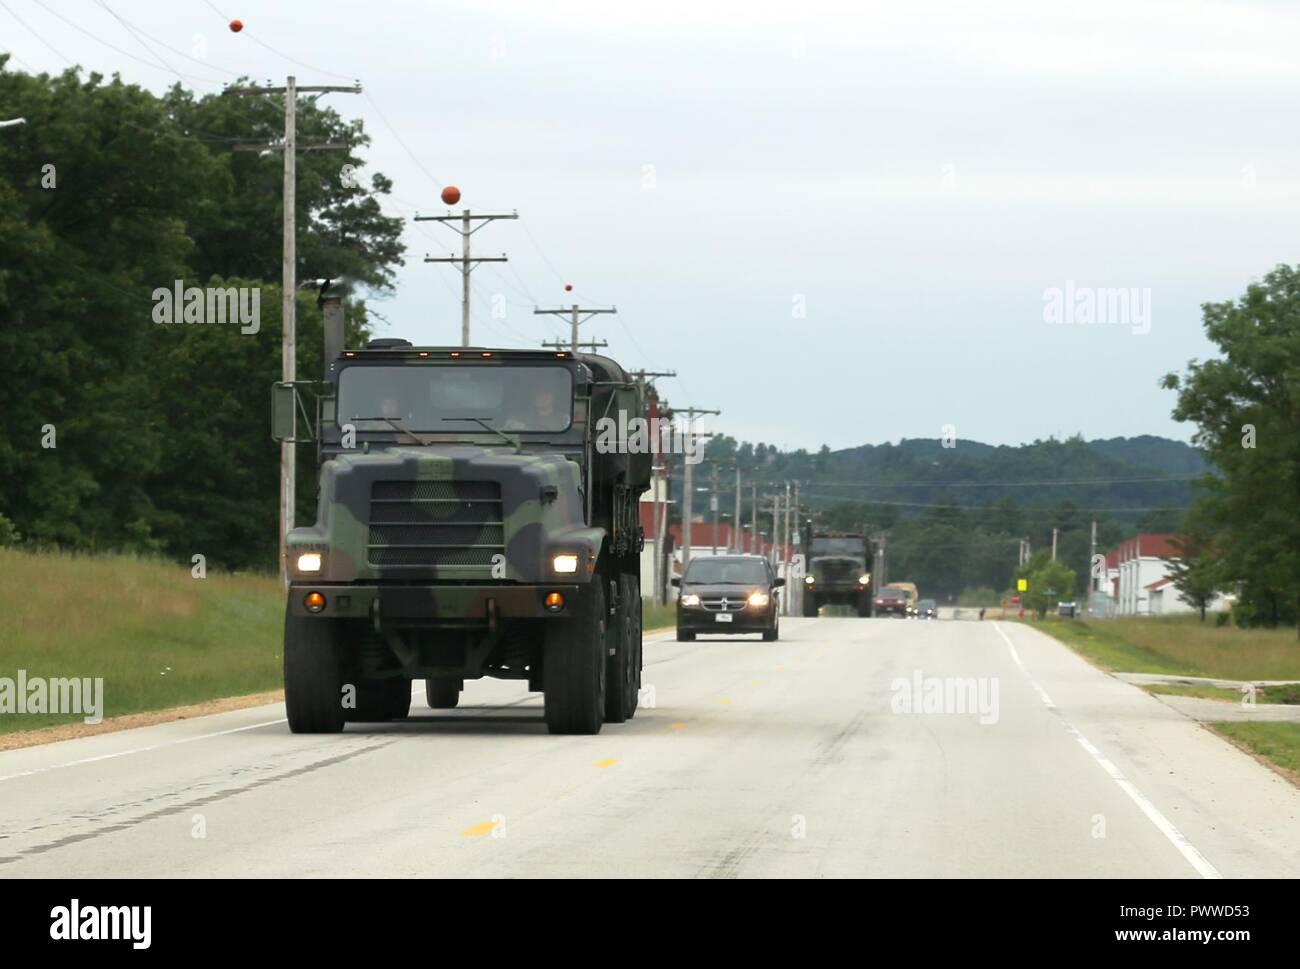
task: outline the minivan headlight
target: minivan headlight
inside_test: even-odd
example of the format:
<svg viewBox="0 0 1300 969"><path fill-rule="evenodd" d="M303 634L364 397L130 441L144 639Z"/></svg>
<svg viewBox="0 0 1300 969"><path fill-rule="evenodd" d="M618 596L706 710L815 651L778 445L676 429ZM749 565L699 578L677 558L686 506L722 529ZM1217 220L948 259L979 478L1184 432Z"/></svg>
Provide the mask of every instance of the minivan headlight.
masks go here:
<svg viewBox="0 0 1300 969"><path fill-rule="evenodd" d="M688 607L695 607L700 605L700 598L698 594L683 594L680 600L682 605Z"/></svg>
<svg viewBox="0 0 1300 969"><path fill-rule="evenodd" d="M757 607L763 607L769 604L770 598L768 594L760 591L756 591L749 596L747 601L750 606Z"/></svg>

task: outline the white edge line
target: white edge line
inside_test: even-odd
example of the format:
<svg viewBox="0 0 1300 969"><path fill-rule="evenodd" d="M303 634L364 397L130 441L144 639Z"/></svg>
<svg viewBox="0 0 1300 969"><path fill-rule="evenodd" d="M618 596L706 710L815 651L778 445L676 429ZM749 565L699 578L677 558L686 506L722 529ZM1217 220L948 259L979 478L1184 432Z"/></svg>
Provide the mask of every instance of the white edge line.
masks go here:
<svg viewBox="0 0 1300 969"><path fill-rule="evenodd" d="M287 722L283 717L277 720L263 722L172 741L100 755L34 769L0 777L0 782L65 768L88 764L175 746Z"/></svg>
<svg viewBox="0 0 1300 969"><path fill-rule="evenodd" d="M1048 705L1056 709L1068 731L1080 745L1147 817L1204 879L1221 879L1222 875L1158 808L1094 745L1055 708L1042 688L1027 671L1010 639L997 622L994 627L1009 648L1013 659Z"/></svg>

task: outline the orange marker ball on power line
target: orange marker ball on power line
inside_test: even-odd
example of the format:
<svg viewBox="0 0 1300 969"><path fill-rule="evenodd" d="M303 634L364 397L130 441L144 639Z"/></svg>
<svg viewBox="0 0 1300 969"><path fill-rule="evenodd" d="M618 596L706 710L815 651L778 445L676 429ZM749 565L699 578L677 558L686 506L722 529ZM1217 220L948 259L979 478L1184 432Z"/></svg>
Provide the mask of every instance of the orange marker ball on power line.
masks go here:
<svg viewBox="0 0 1300 969"><path fill-rule="evenodd" d="M244 25L240 19L233 19L229 25L229 29L233 32L237 33L242 31Z"/></svg>
<svg viewBox="0 0 1300 969"><path fill-rule="evenodd" d="M441 196L441 200L448 205L453 205L460 201L461 195L459 188L453 185L448 185L442 189Z"/></svg>
<svg viewBox="0 0 1300 969"><path fill-rule="evenodd" d="M567 292L572 291L573 287L572 284L568 284L566 283L564 287L565 291Z"/></svg>

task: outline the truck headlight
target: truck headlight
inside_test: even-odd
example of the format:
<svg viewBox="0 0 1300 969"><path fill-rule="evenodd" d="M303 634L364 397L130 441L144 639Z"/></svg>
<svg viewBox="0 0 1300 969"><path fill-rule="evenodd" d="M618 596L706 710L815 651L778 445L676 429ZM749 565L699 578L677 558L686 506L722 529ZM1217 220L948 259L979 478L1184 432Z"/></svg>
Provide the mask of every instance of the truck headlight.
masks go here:
<svg viewBox="0 0 1300 969"><path fill-rule="evenodd" d="M322 567L323 557L321 553L317 552L306 552L298 556L296 564L297 571L304 573L315 573L320 571Z"/></svg>
<svg viewBox="0 0 1300 969"><path fill-rule="evenodd" d="M870 574L861 574L858 580L859 584L864 585L869 584L870 580Z"/></svg>
<svg viewBox="0 0 1300 969"><path fill-rule="evenodd" d="M750 606L757 607L763 607L767 606L770 600L767 593L756 591L749 596L747 601Z"/></svg>
<svg viewBox="0 0 1300 969"><path fill-rule="evenodd" d="M813 585L815 582L815 577L810 575L804 578L805 585Z"/></svg>
<svg viewBox="0 0 1300 969"><path fill-rule="evenodd" d="M577 572L579 556L573 553L562 553L554 556L552 562L554 572L561 574L572 574Z"/></svg>

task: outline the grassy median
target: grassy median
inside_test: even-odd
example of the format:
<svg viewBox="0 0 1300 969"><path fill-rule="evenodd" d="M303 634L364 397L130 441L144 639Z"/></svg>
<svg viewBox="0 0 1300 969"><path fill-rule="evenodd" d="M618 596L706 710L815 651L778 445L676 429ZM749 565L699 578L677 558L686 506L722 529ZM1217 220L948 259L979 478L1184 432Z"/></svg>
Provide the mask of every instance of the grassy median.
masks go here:
<svg viewBox="0 0 1300 969"><path fill-rule="evenodd" d="M1216 626L1212 621L1203 624L1193 615L1098 620L1049 618L1028 623L1064 642L1102 668L1118 672L1167 674L1241 680L1300 680L1300 649L1294 628L1268 629L1240 629L1234 626Z"/></svg>
<svg viewBox="0 0 1300 969"><path fill-rule="evenodd" d="M282 685L281 652L284 598L275 576L211 574L203 579L193 578L189 569L169 563L128 557L30 553L0 548L0 676L16 680L20 668L29 677L103 677L104 717L142 712L276 689ZM82 721L80 715L0 714L0 733Z"/></svg>
<svg viewBox="0 0 1300 969"><path fill-rule="evenodd" d="M1283 773L1293 781L1300 782L1300 722L1247 721L1243 722L1217 722L1209 725L1216 731L1240 746L1281 768Z"/></svg>

